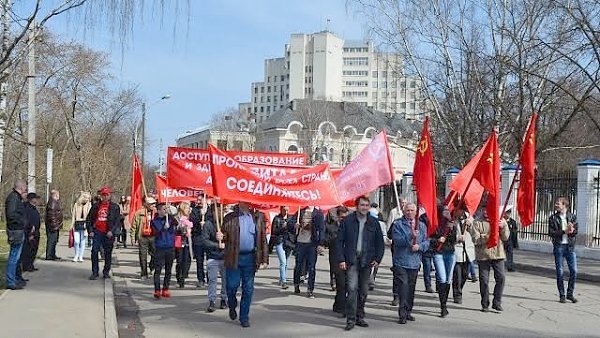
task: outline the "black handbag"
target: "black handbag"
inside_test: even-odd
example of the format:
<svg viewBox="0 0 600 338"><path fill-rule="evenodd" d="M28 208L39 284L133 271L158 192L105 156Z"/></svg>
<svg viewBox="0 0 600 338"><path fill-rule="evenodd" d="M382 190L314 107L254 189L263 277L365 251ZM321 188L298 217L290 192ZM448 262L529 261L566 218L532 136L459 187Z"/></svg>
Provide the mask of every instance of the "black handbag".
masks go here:
<svg viewBox="0 0 600 338"><path fill-rule="evenodd" d="M22 244L24 241L24 230L7 230L8 240L9 244L16 244L14 245Z"/></svg>

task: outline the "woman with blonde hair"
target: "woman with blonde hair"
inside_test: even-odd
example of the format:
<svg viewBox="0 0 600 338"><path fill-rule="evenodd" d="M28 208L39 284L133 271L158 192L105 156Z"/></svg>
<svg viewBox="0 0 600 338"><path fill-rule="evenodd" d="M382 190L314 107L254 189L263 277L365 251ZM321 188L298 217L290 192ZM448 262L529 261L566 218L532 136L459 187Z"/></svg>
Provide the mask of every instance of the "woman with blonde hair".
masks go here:
<svg viewBox="0 0 600 338"><path fill-rule="evenodd" d="M193 223L189 219L191 211L191 207L189 202L181 202L178 207L176 217L178 221L175 246L175 256L177 260L176 269L176 277L179 289L185 287L185 278L187 278L191 264L191 256L190 252L191 246L191 232L193 227Z"/></svg>
<svg viewBox="0 0 600 338"><path fill-rule="evenodd" d="M74 237L74 250L75 250L73 262L83 262L83 256L86 243L87 233L87 217L92 205L91 200L91 193L82 191L78 199L74 205L71 212L72 216L71 228L73 229Z"/></svg>

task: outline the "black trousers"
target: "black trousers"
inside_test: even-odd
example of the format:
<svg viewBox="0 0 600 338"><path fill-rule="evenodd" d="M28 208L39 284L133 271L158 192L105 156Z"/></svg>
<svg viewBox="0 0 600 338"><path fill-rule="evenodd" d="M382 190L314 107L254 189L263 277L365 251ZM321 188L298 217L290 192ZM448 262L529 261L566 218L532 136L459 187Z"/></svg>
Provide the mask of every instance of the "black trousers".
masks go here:
<svg viewBox="0 0 600 338"><path fill-rule="evenodd" d="M175 253L177 261L176 268L176 278L178 283L184 283L185 279L188 275L191 265L191 261L190 250L189 246L183 246L185 247L175 249Z"/></svg>
<svg viewBox="0 0 600 338"><path fill-rule="evenodd" d="M364 306L366 301L369 281L370 279L371 267L360 267L356 265L350 265L346 272L347 291L346 306L347 323L352 323L358 321L363 320L365 316Z"/></svg>
<svg viewBox="0 0 600 338"><path fill-rule="evenodd" d="M346 309L346 294L347 290L346 279L346 272L340 269L336 258L336 252L334 248L330 248L329 253L330 272L332 280L332 285L335 285L336 289L336 293L334 302L333 307L333 311L340 313L345 313Z"/></svg>
<svg viewBox="0 0 600 338"><path fill-rule="evenodd" d="M174 259L175 253L174 248L156 248L154 256L154 286L155 290L161 290L161 282L160 277L163 267L165 268L165 274L163 284L163 289L169 289L170 282L172 271L172 267Z"/></svg>
<svg viewBox="0 0 600 338"><path fill-rule="evenodd" d="M494 297L492 301L492 305L501 305L501 300L503 292L505 280L504 264L504 260L488 260L484 261L478 261L481 299L481 304L483 308L488 308L490 304L489 297L489 278L490 270L493 268L495 284L493 293Z"/></svg>
<svg viewBox="0 0 600 338"><path fill-rule="evenodd" d="M453 275L452 285L453 295L454 300L457 301L462 300L462 291L466 282L468 278L469 268L469 262L457 262L454 268Z"/></svg>
<svg viewBox="0 0 600 338"><path fill-rule="evenodd" d="M503 242L506 254L506 257L505 266L507 270L513 270L513 262L514 258L513 251L514 247L512 242L510 238L509 240Z"/></svg>
<svg viewBox="0 0 600 338"><path fill-rule="evenodd" d="M34 239L30 240L29 238L25 238L25 239L22 250L20 259L22 268L25 272L26 271L33 269L34 249Z"/></svg>
<svg viewBox="0 0 600 338"><path fill-rule="evenodd" d="M408 269L401 267L393 267L394 277L394 281L396 281L398 288L399 304L398 313L400 319L408 319L408 318L412 311L414 303L415 287L419 269Z"/></svg>
<svg viewBox="0 0 600 338"><path fill-rule="evenodd" d="M192 237L193 252L196 260L196 270L197 278L198 282L204 283L207 279L207 275L205 272L204 263L206 252L202 240L202 236L198 235Z"/></svg>
<svg viewBox="0 0 600 338"><path fill-rule="evenodd" d="M57 257L56 254L56 246L58 242L59 236L59 232L58 230L54 231L46 229L47 238L46 257L46 259L54 259Z"/></svg>

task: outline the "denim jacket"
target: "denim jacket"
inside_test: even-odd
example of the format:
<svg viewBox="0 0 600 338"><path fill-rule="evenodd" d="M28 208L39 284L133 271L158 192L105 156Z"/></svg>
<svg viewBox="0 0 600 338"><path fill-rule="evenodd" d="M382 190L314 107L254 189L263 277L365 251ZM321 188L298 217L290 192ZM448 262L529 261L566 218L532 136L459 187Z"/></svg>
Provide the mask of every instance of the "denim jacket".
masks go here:
<svg viewBox="0 0 600 338"><path fill-rule="evenodd" d="M398 267L402 267L408 269L419 269L421 264L422 254L428 250L430 245L429 239L427 235L427 230L426 226L423 222L419 222L418 231L416 242L419 246L419 250L413 253L412 249L414 238L412 234L412 229L409 220L403 217L393 222L391 234L394 247L393 260L393 266Z"/></svg>

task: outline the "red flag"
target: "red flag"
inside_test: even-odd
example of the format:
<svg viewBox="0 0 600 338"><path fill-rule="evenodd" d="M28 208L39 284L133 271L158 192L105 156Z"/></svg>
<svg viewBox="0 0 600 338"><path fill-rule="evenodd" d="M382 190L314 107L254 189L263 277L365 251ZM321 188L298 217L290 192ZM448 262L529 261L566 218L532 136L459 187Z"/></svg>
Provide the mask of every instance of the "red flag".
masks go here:
<svg viewBox="0 0 600 338"><path fill-rule="evenodd" d="M474 215L480 202L484 189L479 182L472 180L474 172L483 155L485 147L481 147L483 148L473 157L453 179L450 183L449 186L452 191L447 200L448 205L452 210L453 206L452 203L456 198L460 197L471 215Z"/></svg>
<svg viewBox="0 0 600 338"><path fill-rule="evenodd" d="M386 133L382 130L371 142L371 143L360 152L357 157L344 167L335 180L340 199L343 201L348 201L367 194L381 186L392 182L394 177L392 163L388 145Z"/></svg>
<svg viewBox="0 0 600 338"><path fill-rule="evenodd" d="M434 234L438 226L436 185L431 138L429 130L429 117L426 117L421 135L421 139L417 148L415 161L413 171L413 184L415 187L418 204L422 205L430 221L430 225L428 229L428 235Z"/></svg>
<svg viewBox="0 0 600 338"><path fill-rule="evenodd" d="M519 161L521 171L520 176L520 180L517 195L517 209L521 223L525 227L530 225L534 222L535 208L535 162L536 158L535 154L536 146L536 126L537 114L533 112L524 140Z"/></svg>
<svg viewBox="0 0 600 338"><path fill-rule="evenodd" d="M134 213L142 207L143 191L143 175L141 166L137 155L135 153L133 157L132 172L131 199L129 218L130 224L133 223L133 219Z"/></svg>
<svg viewBox="0 0 600 338"><path fill-rule="evenodd" d="M473 181L478 181L481 185L488 193L488 197L486 207L487 214L490 225L490 232L487 245L489 249L498 245L500 214L499 206L501 197L500 194L500 162L498 145L496 132L494 130L483 147L483 156L481 157L473 174Z"/></svg>

